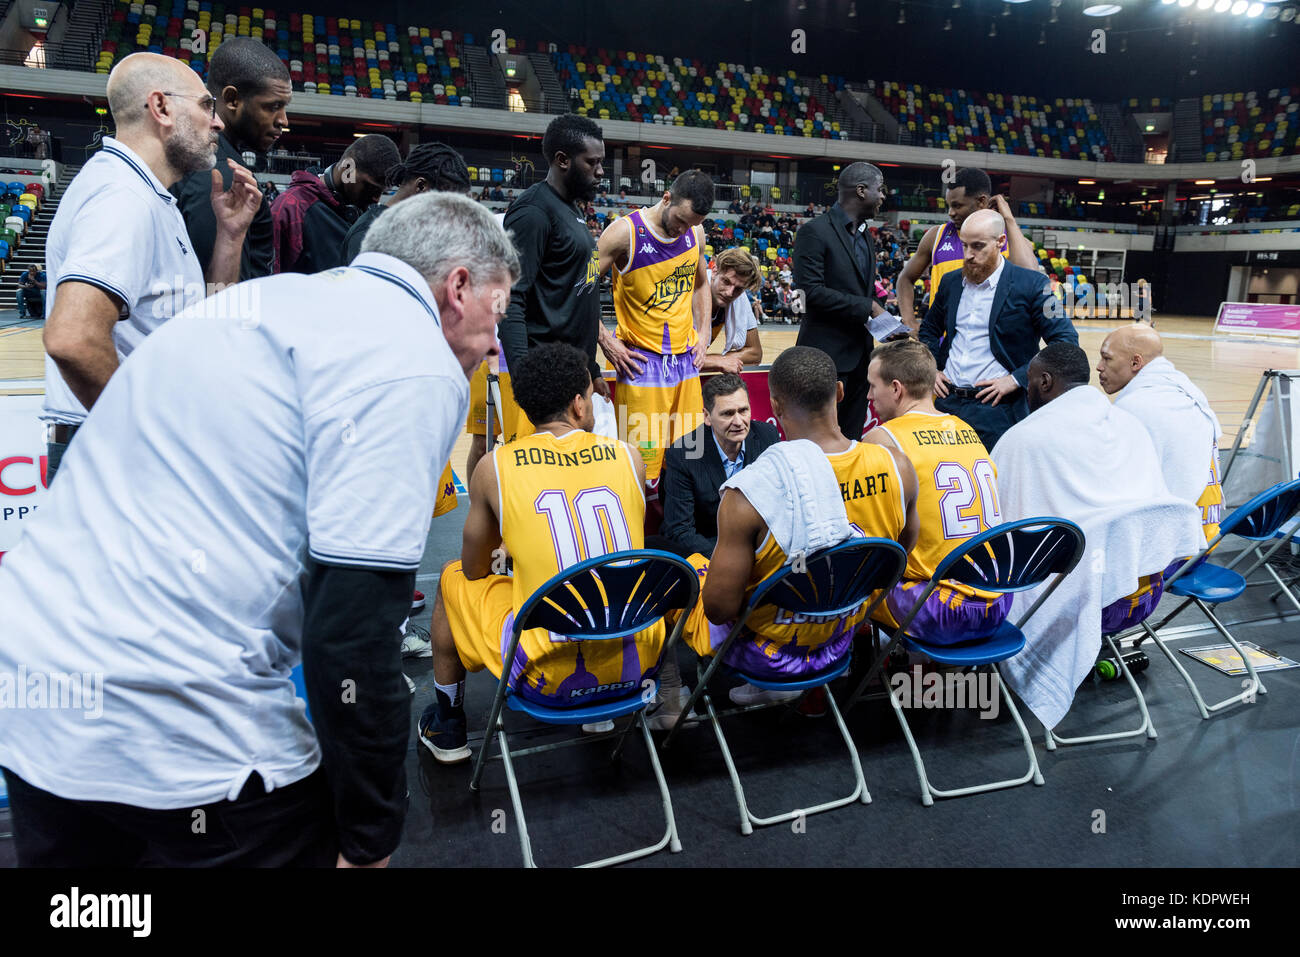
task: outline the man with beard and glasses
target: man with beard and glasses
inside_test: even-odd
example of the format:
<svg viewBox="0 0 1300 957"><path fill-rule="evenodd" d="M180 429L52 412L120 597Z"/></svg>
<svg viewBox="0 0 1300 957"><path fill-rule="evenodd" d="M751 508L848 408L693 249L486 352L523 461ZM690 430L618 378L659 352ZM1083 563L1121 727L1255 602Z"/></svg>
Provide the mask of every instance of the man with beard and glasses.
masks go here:
<svg viewBox="0 0 1300 957"><path fill-rule="evenodd" d="M217 151L218 166L228 187L231 181L226 161L244 166L243 152L267 153L288 127L286 110L292 96L290 73L274 51L256 39L235 37L223 42L212 56L208 71L208 90L217 102L217 113L225 128L218 134ZM206 267L212 255L217 226L210 200L211 185L207 171L193 172L172 188L184 218L193 249L202 266ZM246 236L239 275L241 281L273 274L275 247L269 198L263 197Z"/></svg>
<svg viewBox="0 0 1300 957"><path fill-rule="evenodd" d="M609 391L594 357L600 318L599 290L595 241L587 227L583 209L597 194L605 152L602 131L594 121L576 114L564 114L549 122L541 147L549 166L546 178L523 191L505 213L504 226L511 235L520 259L521 272L500 323L500 412L507 442L534 433L533 424L513 399L508 370L519 363L527 351L543 343L558 342L575 346L589 358L595 392L608 398ZM482 365L471 383L471 410L466 427L473 435L466 474L472 476L486 449L486 388L487 364Z"/></svg>
<svg viewBox="0 0 1300 957"><path fill-rule="evenodd" d="M986 449L992 450L1003 433L1029 413L1025 395L1030 360L1038 353L1040 341L1078 343L1078 336L1070 320L1056 308L1047 278L1042 273L1009 263L1001 254L1008 230L1001 214L983 208L969 215L959 232L964 249L963 269L946 274L919 330L919 338L934 354L939 372L935 380L936 410L962 419L975 430Z"/></svg>
<svg viewBox="0 0 1300 957"><path fill-rule="evenodd" d="M87 162L65 192L51 226L46 250L49 308L42 339L47 353L43 418L50 426L47 479L52 482L69 442L117 368L150 333L183 308L206 297L206 286L238 282L244 238L262 197L252 176L244 167L228 162L232 185L224 191L221 173L214 169L214 155L223 123L216 113L216 101L193 70L179 60L151 53L136 53L116 64L108 79L107 97L118 135L102 138L102 149ZM207 171L209 199L216 226L206 273L191 245L184 220L168 188L190 173Z"/></svg>

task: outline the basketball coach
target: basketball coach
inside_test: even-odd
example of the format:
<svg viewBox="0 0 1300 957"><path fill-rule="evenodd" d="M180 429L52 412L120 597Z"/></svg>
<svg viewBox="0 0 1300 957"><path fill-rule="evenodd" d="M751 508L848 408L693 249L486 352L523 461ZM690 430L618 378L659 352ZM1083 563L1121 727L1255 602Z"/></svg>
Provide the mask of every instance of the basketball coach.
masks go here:
<svg viewBox="0 0 1300 957"><path fill-rule="evenodd" d="M838 201L825 213L800 227L795 240L793 268L796 289L802 292L805 312L796 345L818 348L830 355L836 364L837 375L844 386L844 397L837 408L840 428L845 436L855 440L861 438L868 406L867 370L873 343L868 326L871 317L885 311L874 296L876 249L865 223L878 212L884 197L884 177L878 168L862 161L847 165L838 178Z"/></svg>

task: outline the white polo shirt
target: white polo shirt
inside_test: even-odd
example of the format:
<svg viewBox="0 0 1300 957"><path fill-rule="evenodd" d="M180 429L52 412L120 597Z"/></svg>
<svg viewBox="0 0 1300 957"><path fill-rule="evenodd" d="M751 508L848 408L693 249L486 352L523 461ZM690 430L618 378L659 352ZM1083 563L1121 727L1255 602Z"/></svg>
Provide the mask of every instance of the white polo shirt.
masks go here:
<svg viewBox="0 0 1300 957"><path fill-rule="evenodd" d="M978 382L999 378L1010 373L992 355L990 337L990 315L998 284L1005 265L1005 258L998 255L996 267L992 274L979 284L971 283L963 274L961 296L958 308L955 333L944 371L951 382L958 387L969 387Z"/></svg>
<svg viewBox="0 0 1300 957"><path fill-rule="evenodd" d="M412 268L383 254L364 253L351 266L313 275L285 274L243 283L186 310L149 337L109 383L66 454L69 464L23 538L0 566L0 763L36 786L66 798L119 802L150 808L181 808L236 797L253 771L271 787L285 787L316 770L321 754L289 674L301 659L304 555L332 564L414 571L422 557L439 477L464 423L469 397L467 377L442 335L430 288ZM102 699L54 709L12 692L33 675L83 675L83 688L102 680Z"/></svg>
<svg viewBox="0 0 1300 957"><path fill-rule="evenodd" d="M46 248L48 302L46 316L51 315L61 283L71 280L96 285L123 301L123 313L113 332L119 361L124 360L157 326L206 295L205 281L175 199L135 152L113 138L104 136L102 149L87 162L70 184L52 221ZM53 360L46 355L44 420L78 425L87 417L85 408L68 387Z"/></svg>

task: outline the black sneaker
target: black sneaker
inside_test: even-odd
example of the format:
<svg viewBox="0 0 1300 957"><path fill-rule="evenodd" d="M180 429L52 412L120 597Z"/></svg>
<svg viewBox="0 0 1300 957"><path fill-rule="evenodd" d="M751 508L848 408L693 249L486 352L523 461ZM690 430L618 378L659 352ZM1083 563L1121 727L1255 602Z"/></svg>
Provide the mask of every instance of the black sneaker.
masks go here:
<svg viewBox="0 0 1300 957"><path fill-rule="evenodd" d="M433 755L438 762L446 764L458 763L471 758L471 751L467 744L467 726L463 713L453 717L440 717L435 709L430 709L418 722L419 738L421 742Z"/></svg>

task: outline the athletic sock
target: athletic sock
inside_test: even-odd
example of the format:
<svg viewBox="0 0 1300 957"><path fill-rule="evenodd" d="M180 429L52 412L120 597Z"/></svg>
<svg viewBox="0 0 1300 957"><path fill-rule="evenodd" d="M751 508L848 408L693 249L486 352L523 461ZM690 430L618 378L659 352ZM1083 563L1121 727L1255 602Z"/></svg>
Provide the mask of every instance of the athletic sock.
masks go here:
<svg viewBox="0 0 1300 957"><path fill-rule="evenodd" d="M463 698L466 681L462 680L450 685L446 685L435 682L435 692L438 714L439 718L464 717Z"/></svg>

